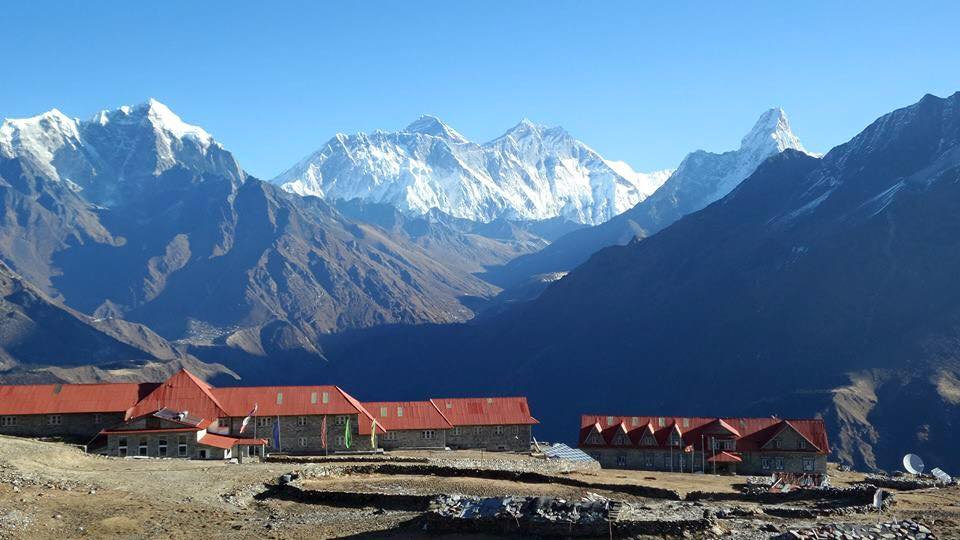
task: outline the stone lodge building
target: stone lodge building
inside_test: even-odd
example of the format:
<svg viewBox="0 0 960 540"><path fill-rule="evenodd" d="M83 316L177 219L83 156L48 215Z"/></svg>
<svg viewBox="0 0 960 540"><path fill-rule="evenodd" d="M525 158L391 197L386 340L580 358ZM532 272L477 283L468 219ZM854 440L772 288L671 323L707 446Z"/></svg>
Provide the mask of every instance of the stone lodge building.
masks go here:
<svg viewBox="0 0 960 540"><path fill-rule="evenodd" d="M377 423L385 428L386 432L377 441L380 447L386 450L402 448L444 449L447 445L447 434L454 427L431 401L415 401L411 402L366 402L362 405L373 415Z"/></svg>
<svg viewBox="0 0 960 540"><path fill-rule="evenodd" d="M578 447L599 461L604 468L615 468L663 471L766 475L777 473L796 473L825 474L829 445L823 420L817 419L739 418L665 417L582 415Z"/></svg>
<svg viewBox="0 0 960 540"><path fill-rule="evenodd" d="M486 398L444 400L450 414L442 414L436 401L410 402L391 402L368 404L379 416L337 386L305 386L213 387L183 369L161 383L119 383L18 385L0 386L0 434L27 436L58 436L88 442L88 450L116 456L176 457L198 459L241 458L270 451L292 454L316 454L402 448L442 448L454 439L457 447L528 451L531 437L529 426L537 422L530 417L525 398ZM469 436L463 430L468 426L484 428ZM470 415L459 414L461 403L469 404ZM452 417L474 423L457 424ZM516 413L512 416L503 413L504 407Z"/></svg>
<svg viewBox="0 0 960 540"><path fill-rule="evenodd" d="M431 401L453 427L449 431L446 438L447 446L453 449L484 449L494 451L514 451L525 452L529 451L532 437L532 426L539 423L531 414L526 398L522 397L490 397L486 398L455 398L433 399Z"/></svg>

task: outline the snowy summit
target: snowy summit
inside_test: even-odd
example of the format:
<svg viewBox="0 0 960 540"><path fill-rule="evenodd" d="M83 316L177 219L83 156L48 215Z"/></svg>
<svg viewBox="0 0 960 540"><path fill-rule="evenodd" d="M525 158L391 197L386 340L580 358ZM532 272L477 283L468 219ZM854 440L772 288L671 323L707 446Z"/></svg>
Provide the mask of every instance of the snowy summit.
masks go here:
<svg viewBox="0 0 960 540"><path fill-rule="evenodd" d="M601 223L630 208L647 197L663 183L672 171L637 173L624 162L609 162L561 128L540 126L525 119L496 139L484 144L472 143L437 117L425 115L398 132L375 132L371 134L337 135L321 148L273 180L290 192L339 200L360 199L371 202L391 204L403 211L421 215L434 208L456 217L485 222L501 218L521 220L543 220L559 217L585 224Z"/></svg>

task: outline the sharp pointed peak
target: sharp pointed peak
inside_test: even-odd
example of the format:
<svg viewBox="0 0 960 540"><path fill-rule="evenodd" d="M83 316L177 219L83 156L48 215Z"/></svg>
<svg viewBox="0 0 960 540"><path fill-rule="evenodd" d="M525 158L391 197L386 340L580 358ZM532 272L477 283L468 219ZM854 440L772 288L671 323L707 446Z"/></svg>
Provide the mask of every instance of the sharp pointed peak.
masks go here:
<svg viewBox="0 0 960 540"><path fill-rule="evenodd" d="M784 110L779 107L773 107L763 112L750 130L741 140L741 150L767 148L771 145L775 146L777 152L782 151L789 148L806 152L801 142L792 131L788 118Z"/></svg>
<svg viewBox="0 0 960 540"><path fill-rule="evenodd" d="M96 114L92 121L101 125L106 125L115 121L132 121L139 122L145 119L157 129L166 131L178 138L182 138L186 136L192 137L203 143L213 142L213 137L201 127L186 123L166 105L157 99L150 97L145 101L133 106L124 105L112 110L103 110Z"/></svg>
<svg viewBox="0 0 960 540"><path fill-rule="evenodd" d="M406 127L403 131L409 133L416 133L444 138L456 142L467 142L467 139L458 132L444 122L437 116L428 114L424 114Z"/></svg>

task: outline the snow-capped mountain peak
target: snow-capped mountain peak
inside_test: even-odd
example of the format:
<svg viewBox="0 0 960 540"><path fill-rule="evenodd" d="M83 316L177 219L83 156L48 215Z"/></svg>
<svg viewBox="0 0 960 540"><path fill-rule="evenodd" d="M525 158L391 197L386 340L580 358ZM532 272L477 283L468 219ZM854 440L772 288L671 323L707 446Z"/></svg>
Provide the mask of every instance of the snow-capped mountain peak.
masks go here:
<svg viewBox="0 0 960 540"><path fill-rule="evenodd" d="M141 104L100 111L88 121L73 119L55 109L31 118L5 120L0 127L0 156L8 159L19 158L25 166L49 179L64 181L74 190L88 190L88 197L101 204L110 205L119 194L117 184L158 175L178 165L188 169L226 176L239 181L246 177L232 155L224 150L205 129L185 122L165 105L153 98Z"/></svg>
<svg viewBox="0 0 960 540"><path fill-rule="evenodd" d="M750 131L742 138L740 147L741 151L755 151L763 153L779 153L788 148L804 152L806 151L801 142L792 131L786 114L782 108L771 108L762 114Z"/></svg>
<svg viewBox="0 0 960 540"><path fill-rule="evenodd" d="M273 180L292 193L343 200L360 199L371 202L391 204L403 211L421 215L435 209L456 217L485 222L501 218L521 220L541 220L559 217L586 224L601 223L640 202L662 183L660 176L648 177L638 172L625 177L594 151L559 127L543 127L525 119L496 139L482 145L472 143L434 116L424 116L399 132L339 136Z"/></svg>
<svg viewBox="0 0 960 540"><path fill-rule="evenodd" d="M410 133L418 133L443 138L452 142L459 143L464 143L469 141L455 130L443 122L435 116L429 115L424 115L407 126L403 131Z"/></svg>

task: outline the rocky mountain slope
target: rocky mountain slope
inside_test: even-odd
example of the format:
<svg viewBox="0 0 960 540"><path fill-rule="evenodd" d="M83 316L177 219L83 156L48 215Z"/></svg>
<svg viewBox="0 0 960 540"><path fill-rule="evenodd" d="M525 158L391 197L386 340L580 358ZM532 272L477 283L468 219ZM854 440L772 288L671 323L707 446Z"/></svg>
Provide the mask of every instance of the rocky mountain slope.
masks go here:
<svg viewBox="0 0 960 540"><path fill-rule="evenodd" d="M231 374L223 365L205 364L171 344L144 326L117 319L94 319L60 304L24 280L0 262L0 381L50 381L119 380L148 374L153 375L171 373L181 367L188 367L206 375Z"/></svg>
<svg viewBox="0 0 960 540"><path fill-rule="evenodd" d="M89 121L79 121L54 111L29 119L3 121L0 134L0 258L23 277L72 308L101 317L125 318L148 325L167 338L209 343L252 328L262 337L267 326L273 343L313 351L317 333L377 324L460 321L473 315L461 299L490 297L496 290L460 267L438 260L437 251L408 236L391 234L376 225L350 220L323 200L296 196L246 175L231 154L202 129L188 124L153 99L143 105L102 112ZM502 249L525 253L543 244L530 237ZM268 344L251 344L248 331L240 341L248 348L263 350ZM454 245L448 260L463 260ZM503 262L507 254L489 260Z"/></svg>
<svg viewBox="0 0 960 540"><path fill-rule="evenodd" d="M954 469L960 466L954 451L960 440L954 427L960 419L960 348L960 290L954 277L960 272L960 207L960 95L929 97L880 118L857 136L818 159L790 149L771 157L725 198L643 240L602 250L535 300L479 324L430 329L374 331L328 343L328 357L338 366L349 357L363 354L368 369L385 375L404 365L402 376L420 391L429 385L469 392L527 393L548 438L572 437L568 422L586 409L623 414L777 414L785 417L821 414L827 419L837 457L855 465L893 469L908 450L920 453L927 462ZM483 365L483 370L447 370L447 381L432 381L425 375L447 364L455 351L460 366ZM414 347L425 341L432 345L427 355Z"/></svg>
<svg viewBox="0 0 960 540"><path fill-rule="evenodd" d="M350 135L338 134L321 148L272 180L293 193L322 197L331 200L361 200L366 202L390 204L405 212L419 215L435 209L457 218L486 222L502 219L517 221L561 218L581 224L599 224L632 207L655 191L669 177L669 171L637 173L624 162L610 162L559 127L543 127L524 120L495 140L482 144L473 143L435 117L424 116L400 131Z"/></svg>
<svg viewBox="0 0 960 540"><path fill-rule="evenodd" d="M661 188L635 206L602 224L569 233L541 251L520 257L500 268L493 268L484 277L497 284L509 288L528 287L541 275L568 271L587 260L593 253L607 246L625 244L636 238L644 238L668 226L683 216L701 209L726 195L748 176L767 158L787 149L805 151L800 141L793 133L786 115L782 109L770 109L761 115L753 127L742 139L739 149L720 153L715 153L699 150L688 155L666 181ZM530 288L538 293L543 287Z"/></svg>

